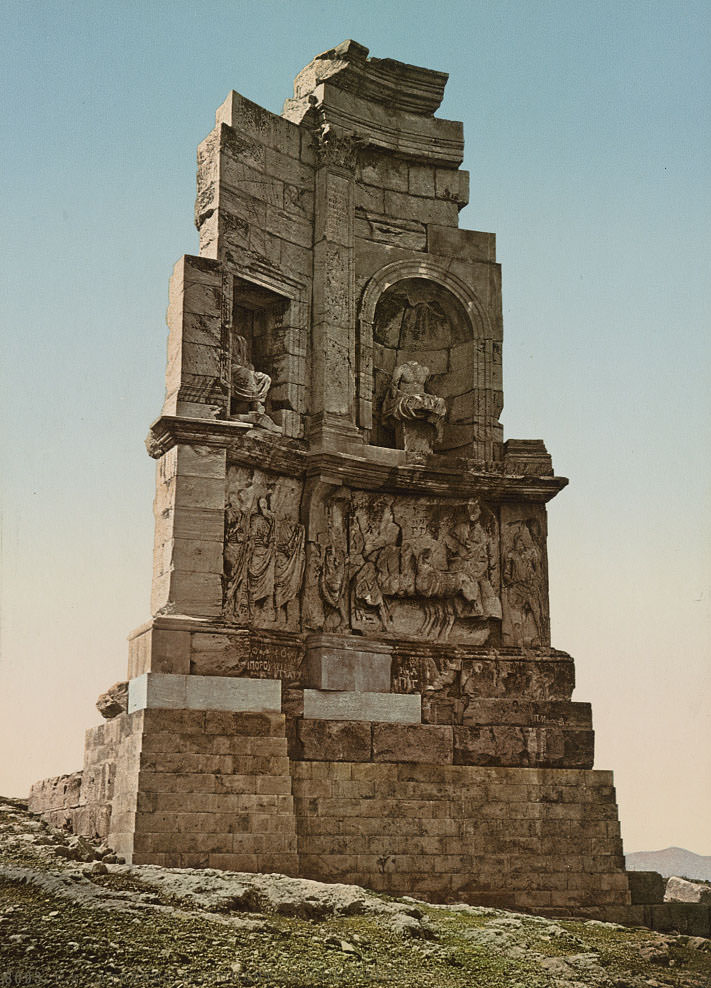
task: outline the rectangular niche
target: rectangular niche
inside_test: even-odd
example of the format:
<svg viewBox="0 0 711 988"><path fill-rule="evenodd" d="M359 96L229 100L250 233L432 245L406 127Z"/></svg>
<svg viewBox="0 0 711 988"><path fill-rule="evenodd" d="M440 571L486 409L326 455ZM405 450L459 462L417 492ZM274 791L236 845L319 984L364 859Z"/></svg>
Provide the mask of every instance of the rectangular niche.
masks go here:
<svg viewBox="0 0 711 988"><path fill-rule="evenodd" d="M249 379L249 374L240 374L239 367L245 366L255 372L250 386L254 388L255 403L263 400L266 414L289 435L299 435L305 406L305 346L297 312L299 303L260 284L235 277L230 340L230 371L228 376L230 388L230 415L250 411L241 391L239 377ZM272 380L267 389L264 374Z"/></svg>

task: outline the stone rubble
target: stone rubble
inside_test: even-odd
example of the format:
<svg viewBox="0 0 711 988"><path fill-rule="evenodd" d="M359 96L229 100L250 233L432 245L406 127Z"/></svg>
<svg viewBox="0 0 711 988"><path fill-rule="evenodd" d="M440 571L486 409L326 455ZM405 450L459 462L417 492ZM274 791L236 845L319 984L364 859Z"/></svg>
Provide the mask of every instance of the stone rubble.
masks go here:
<svg viewBox="0 0 711 988"><path fill-rule="evenodd" d="M673 876L667 880L664 898L664 902L711 903L711 884L691 881L680 877Z"/></svg>

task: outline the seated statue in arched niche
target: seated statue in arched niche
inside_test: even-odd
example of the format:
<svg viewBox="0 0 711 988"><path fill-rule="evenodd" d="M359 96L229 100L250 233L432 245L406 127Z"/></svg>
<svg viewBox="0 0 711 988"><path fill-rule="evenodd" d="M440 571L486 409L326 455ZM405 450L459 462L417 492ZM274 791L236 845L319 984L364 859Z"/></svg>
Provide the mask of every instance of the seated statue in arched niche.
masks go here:
<svg viewBox="0 0 711 988"><path fill-rule="evenodd" d="M231 380L231 416L232 420L247 422L271 431L280 432L281 428L265 413L265 402L272 382L270 376L265 373L255 370L248 357L248 345L245 337L237 335L234 339Z"/></svg>
<svg viewBox="0 0 711 988"><path fill-rule="evenodd" d="M444 400L428 391L426 385L430 375L429 368L414 361L408 361L397 366L393 372L391 383L383 401L382 413L384 422L395 425L396 446L407 451L425 454L432 453L434 446L441 442L446 414L446 405Z"/></svg>

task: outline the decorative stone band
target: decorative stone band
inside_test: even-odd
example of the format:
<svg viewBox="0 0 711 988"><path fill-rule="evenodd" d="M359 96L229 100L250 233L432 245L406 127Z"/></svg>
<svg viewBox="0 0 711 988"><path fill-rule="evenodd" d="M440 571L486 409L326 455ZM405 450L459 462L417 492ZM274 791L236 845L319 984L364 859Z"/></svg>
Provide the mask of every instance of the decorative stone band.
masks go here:
<svg viewBox="0 0 711 988"><path fill-rule="evenodd" d="M407 464L404 451L363 445L357 453L347 451L337 454L319 451L307 454L302 444L266 433L255 435L253 427L244 423L213 421L166 415L153 422L146 444L150 455L157 459L178 444L227 449L230 462L259 466L268 457L270 469L288 476L320 476L338 485L346 484L368 490L384 489L413 492L445 497L476 496L492 499L533 501L545 504L569 484L565 477L524 475L516 463L516 474L505 475L505 462L472 463L462 457L437 457L424 466ZM247 440L243 433L251 429L254 434Z"/></svg>
<svg viewBox="0 0 711 988"><path fill-rule="evenodd" d="M146 673L129 681L128 688L128 713L147 708L213 710L240 712L281 712L281 680L238 678L216 676L179 675L158 673Z"/></svg>
<svg viewBox="0 0 711 988"><path fill-rule="evenodd" d="M332 692L307 689L304 693L304 718L313 719L348 721L371 721L392 723L421 724L421 695L349 691Z"/></svg>

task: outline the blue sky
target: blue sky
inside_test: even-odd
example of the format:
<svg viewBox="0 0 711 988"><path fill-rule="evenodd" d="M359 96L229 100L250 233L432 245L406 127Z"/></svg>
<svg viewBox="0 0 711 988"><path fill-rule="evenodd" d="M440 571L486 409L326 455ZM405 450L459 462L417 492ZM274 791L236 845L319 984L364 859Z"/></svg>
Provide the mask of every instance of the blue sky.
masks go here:
<svg viewBox="0 0 711 988"><path fill-rule="evenodd" d="M710 178L711 6L692 2L316 2L4 2L0 19L5 45L0 166L4 180L1 272L3 469L2 724L16 751L0 789L20 793L32 779L79 767L84 728L96 722L96 694L125 674L125 634L150 616L153 468L141 442L162 401L168 277L178 256L198 251L192 218L196 145L212 127L216 108L232 88L278 113L295 75L314 54L352 36L378 57L391 57L451 73L441 116L463 120L472 197L460 225L496 232L504 286L504 427L507 438L543 438L570 487L549 506L553 643L577 657L578 699L593 701L599 767L615 769L626 848L634 850L677 844L711 855L710 816L711 487Z"/></svg>

